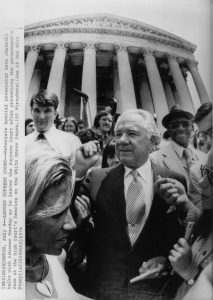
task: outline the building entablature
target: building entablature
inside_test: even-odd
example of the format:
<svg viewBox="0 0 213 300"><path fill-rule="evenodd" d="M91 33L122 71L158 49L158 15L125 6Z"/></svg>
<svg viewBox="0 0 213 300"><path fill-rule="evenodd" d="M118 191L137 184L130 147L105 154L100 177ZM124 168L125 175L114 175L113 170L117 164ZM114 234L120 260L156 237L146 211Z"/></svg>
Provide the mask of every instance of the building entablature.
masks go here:
<svg viewBox="0 0 213 300"><path fill-rule="evenodd" d="M115 36L119 36L124 38L133 38L141 40L141 39L156 43L168 45L172 47L179 48L192 53L196 50L196 46L189 42L175 35L138 21L128 19L120 17L108 15L99 15L87 16L82 16L70 17L43 22L38 23L30 25L25 27L25 39L32 37L52 36L76 34L91 34Z"/></svg>

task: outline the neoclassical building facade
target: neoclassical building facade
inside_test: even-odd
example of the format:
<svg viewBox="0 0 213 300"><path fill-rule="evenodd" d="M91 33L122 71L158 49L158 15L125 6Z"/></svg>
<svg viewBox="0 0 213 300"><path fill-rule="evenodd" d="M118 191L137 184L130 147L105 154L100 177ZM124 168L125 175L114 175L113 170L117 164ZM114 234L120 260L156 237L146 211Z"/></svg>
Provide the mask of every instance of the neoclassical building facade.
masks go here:
<svg viewBox="0 0 213 300"><path fill-rule="evenodd" d="M179 104L188 111L195 112L195 106L187 82L187 73L191 73L201 104L209 100L206 89L198 70L198 64L194 57L195 45L175 35L141 22L107 14L96 14L94 15L85 15L62 18L33 24L25 27L25 73L26 117L30 116L29 102L33 94L41 88L47 88L56 93L60 99L59 110L59 115L66 117L72 115L79 119L82 115L82 106L83 100L80 95L76 93L75 88L88 96L86 107L89 123L92 124L94 117L98 111L107 105L110 99L117 98L117 113L136 107L145 109L157 115L157 122L160 129L161 121L164 116L174 104Z"/></svg>

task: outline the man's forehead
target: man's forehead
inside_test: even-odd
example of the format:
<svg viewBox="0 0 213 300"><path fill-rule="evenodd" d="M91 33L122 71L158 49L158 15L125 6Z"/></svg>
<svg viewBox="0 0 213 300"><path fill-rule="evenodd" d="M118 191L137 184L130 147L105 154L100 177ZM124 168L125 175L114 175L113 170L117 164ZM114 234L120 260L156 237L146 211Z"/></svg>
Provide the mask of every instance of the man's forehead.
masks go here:
<svg viewBox="0 0 213 300"><path fill-rule="evenodd" d="M52 105L45 105L34 103L32 108L38 108L42 109L47 108L53 108L54 110L54 106Z"/></svg>

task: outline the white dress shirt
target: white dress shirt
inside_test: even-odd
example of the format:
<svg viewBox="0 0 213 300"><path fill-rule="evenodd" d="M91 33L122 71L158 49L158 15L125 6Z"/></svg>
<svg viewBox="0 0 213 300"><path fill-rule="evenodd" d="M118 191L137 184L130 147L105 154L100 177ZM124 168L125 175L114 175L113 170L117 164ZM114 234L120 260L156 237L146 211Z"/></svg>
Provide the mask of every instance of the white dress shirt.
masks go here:
<svg viewBox="0 0 213 300"><path fill-rule="evenodd" d="M81 143L80 139L78 137L71 133L69 133L56 129L54 125L52 127L43 133L46 139L49 146L57 152L60 153L69 160L71 168L72 167L73 167L75 160L75 158L76 150L80 147ZM36 143L38 143L37 138L39 134L39 133L36 129L34 132L26 136L25 137L25 151L27 152L33 149L35 149Z"/></svg>
<svg viewBox="0 0 213 300"><path fill-rule="evenodd" d="M144 165L137 169L138 173L139 173L138 180L140 180L143 186L143 187L145 194L145 215L144 217L139 224L135 224L135 225L128 224L128 231L130 240L132 244L134 244L145 224L149 214L151 207L153 199L154 189L154 181L152 168L150 159L148 159L146 163ZM124 183L124 193L126 198L128 188L133 178L132 174L129 173L133 170L125 166Z"/></svg>

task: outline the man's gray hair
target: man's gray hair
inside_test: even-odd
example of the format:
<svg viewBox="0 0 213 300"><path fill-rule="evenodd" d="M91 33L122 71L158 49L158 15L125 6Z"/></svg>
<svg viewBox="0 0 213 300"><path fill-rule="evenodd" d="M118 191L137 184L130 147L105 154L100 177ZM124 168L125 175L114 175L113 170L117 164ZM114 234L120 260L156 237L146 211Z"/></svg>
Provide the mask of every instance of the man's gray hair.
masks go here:
<svg viewBox="0 0 213 300"><path fill-rule="evenodd" d="M153 116L151 113L145 110L141 109L130 109L132 110L128 110L122 113L120 117L119 117L115 126L115 132L117 127L117 126L120 121L121 121L124 116L127 116L131 114L136 114L140 116L142 120L141 122L142 122L144 128L148 133L151 136L156 134L157 130L156 124Z"/></svg>

